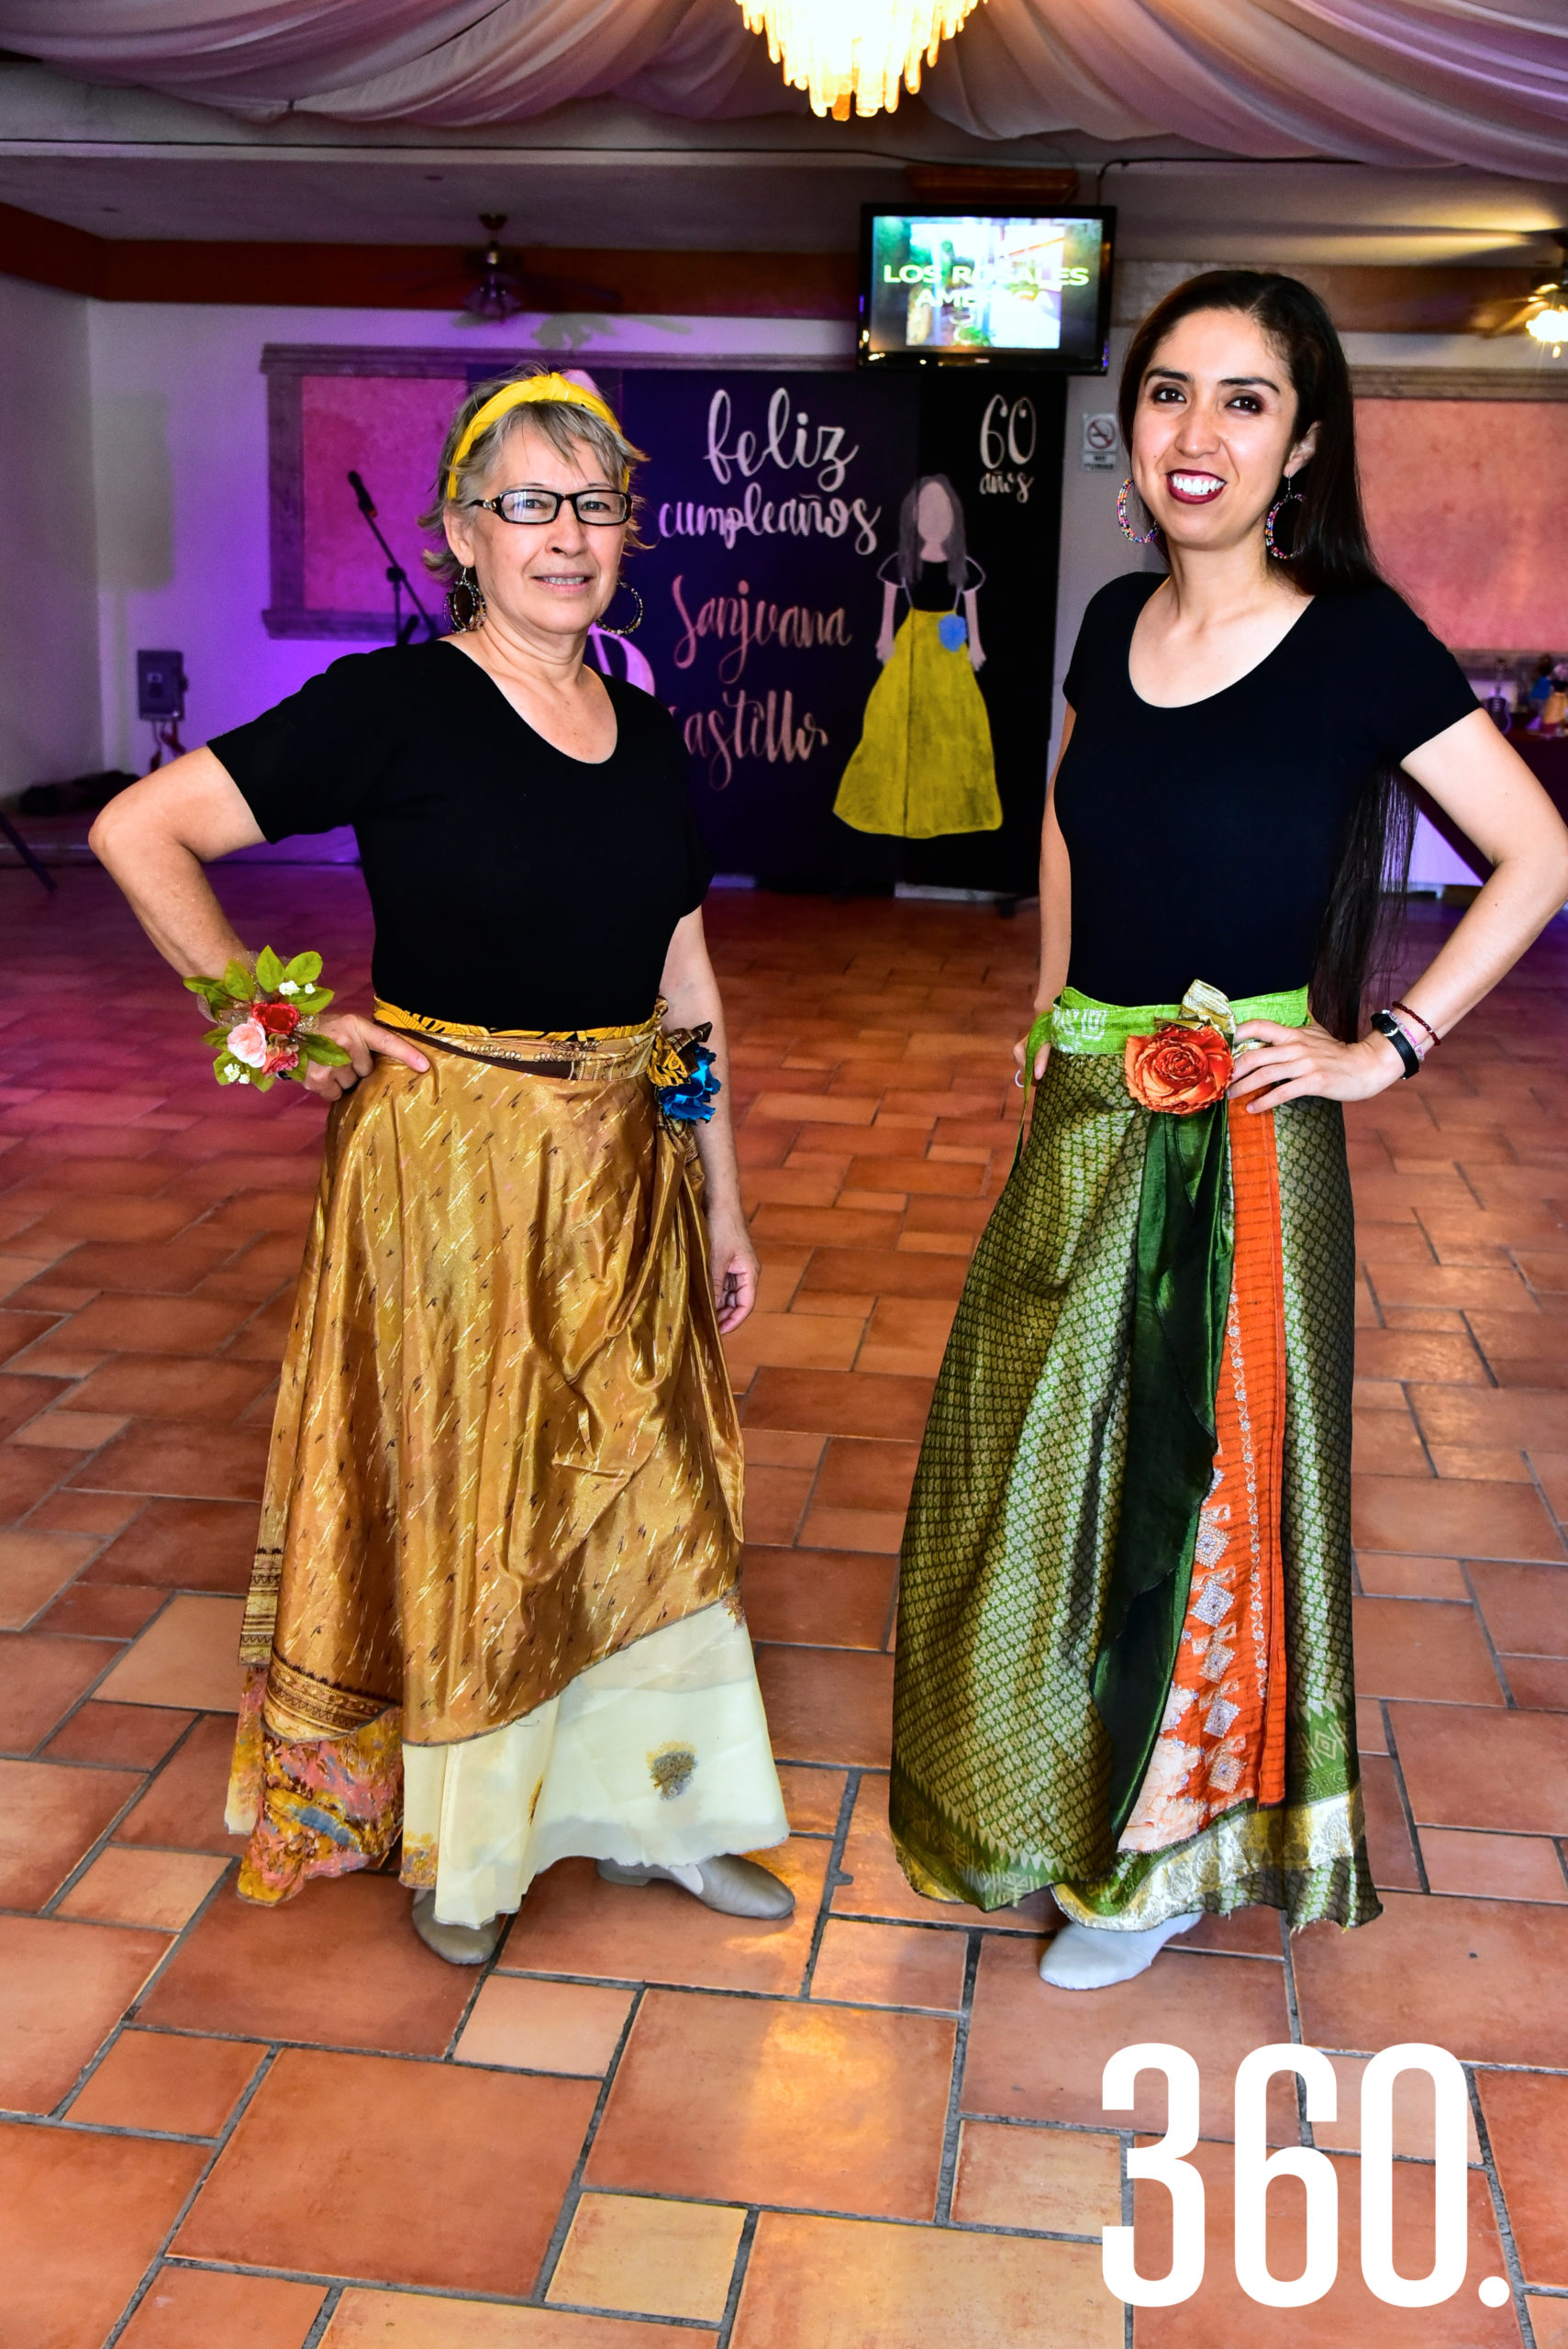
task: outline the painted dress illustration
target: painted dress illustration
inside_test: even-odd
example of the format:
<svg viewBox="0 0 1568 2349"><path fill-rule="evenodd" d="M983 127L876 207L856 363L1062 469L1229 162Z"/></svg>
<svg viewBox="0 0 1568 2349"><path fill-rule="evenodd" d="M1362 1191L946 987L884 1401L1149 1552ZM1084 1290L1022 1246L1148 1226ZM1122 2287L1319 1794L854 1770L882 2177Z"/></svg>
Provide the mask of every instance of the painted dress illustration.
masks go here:
<svg viewBox="0 0 1568 2349"><path fill-rule="evenodd" d="M861 740L845 769L833 811L854 829L914 839L996 829L1002 821L988 718L975 675L984 658L978 633L977 594L985 574L966 553L963 507L946 475L918 479L902 503L898 550L880 570L884 599L877 651L883 668L867 702ZM900 596L908 607L894 632Z"/></svg>

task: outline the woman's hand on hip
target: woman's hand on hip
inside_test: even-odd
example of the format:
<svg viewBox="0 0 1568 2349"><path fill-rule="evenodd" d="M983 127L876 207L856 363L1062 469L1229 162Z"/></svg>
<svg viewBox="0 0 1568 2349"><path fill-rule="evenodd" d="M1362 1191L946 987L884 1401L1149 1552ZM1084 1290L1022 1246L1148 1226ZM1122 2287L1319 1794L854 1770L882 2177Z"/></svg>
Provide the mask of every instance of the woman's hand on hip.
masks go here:
<svg viewBox="0 0 1568 2349"><path fill-rule="evenodd" d="M348 1066L312 1065L304 1088L327 1102L335 1101L370 1073L376 1054L396 1060L419 1074L428 1069L428 1059L408 1037L386 1028L366 1015L350 1013L327 1013L317 1021L317 1031L340 1046L350 1056Z"/></svg>
<svg viewBox="0 0 1568 2349"><path fill-rule="evenodd" d="M720 1331L726 1333L739 1327L749 1316L756 1302L759 1274L758 1259L748 1232L743 1216L738 1211L714 1211L708 1215L709 1257L713 1293Z"/></svg>
<svg viewBox="0 0 1568 2349"><path fill-rule="evenodd" d="M1257 1049L1238 1053L1235 1074L1229 1089L1231 1098L1246 1097L1249 1112L1270 1111L1296 1098L1317 1097L1346 1103L1374 1097L1403 1077L1403 1063L1395 1046L1376 1032L1354 1045L1340 1042L1314 1020L1298 1029L1262 1019L1241 1022L1236 1031L1238 1044L1256 1039Z"/></svg>

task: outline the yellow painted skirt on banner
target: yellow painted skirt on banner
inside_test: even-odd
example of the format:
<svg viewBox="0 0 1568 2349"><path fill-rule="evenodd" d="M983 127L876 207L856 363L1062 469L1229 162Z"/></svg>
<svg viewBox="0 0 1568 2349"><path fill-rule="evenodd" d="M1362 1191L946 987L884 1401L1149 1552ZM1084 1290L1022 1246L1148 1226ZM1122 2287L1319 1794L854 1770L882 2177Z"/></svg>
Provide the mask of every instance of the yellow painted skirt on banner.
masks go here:
<svg viewBox="0 0 1568 2349"><path fill-rule="evenodd" d="M844 771L833 811L853 829L917 839L994 829L1003 823L988 718L965 643L950 649L940 639L941 622L952 616L912 609L899 626L892 652L868 698L862 739Z"/></svg>

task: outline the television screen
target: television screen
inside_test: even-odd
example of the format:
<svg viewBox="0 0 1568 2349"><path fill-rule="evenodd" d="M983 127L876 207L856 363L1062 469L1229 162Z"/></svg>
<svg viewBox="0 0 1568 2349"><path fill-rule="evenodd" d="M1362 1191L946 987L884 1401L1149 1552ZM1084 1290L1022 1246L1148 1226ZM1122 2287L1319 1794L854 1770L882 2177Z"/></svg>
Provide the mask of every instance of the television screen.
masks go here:
<svg viewBox="0 0 1568 2349"><path fill-rule="evenodd" d="M1107 360L1114 211L1104 207L1062 215L988 213L929 205L899 213L864 206L858 354L861 364L972 364L1003 362L1081 373L1105 373Z"/></svg>

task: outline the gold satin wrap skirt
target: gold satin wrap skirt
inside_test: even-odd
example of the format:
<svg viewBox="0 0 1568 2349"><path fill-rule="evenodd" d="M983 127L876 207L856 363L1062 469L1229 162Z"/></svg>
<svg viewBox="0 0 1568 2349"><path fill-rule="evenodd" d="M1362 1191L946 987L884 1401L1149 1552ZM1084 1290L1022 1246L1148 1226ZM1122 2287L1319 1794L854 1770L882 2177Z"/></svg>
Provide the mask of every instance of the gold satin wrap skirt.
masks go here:
<svg viewBox="0 0 1568 2349"><path fill-rule="evenodd" d="M637 1678L690 1692L693 1636L706 1661L695 1679L728 1690L724 1737L731 1748L766 1735L735 1589L742 1535L740 1435L709 1286L698 1163L689 1128L663 1118L648 1069L663 1044L657 1017L638 1030L543 1037L462 1029L377 1006L379 1018L416 1033L431 1063L424 1074L385 1058L329 1112L323 1174L288 1339L240 1655L250 1671L231 1788L229 1824L252 1837L240 1889L263 1901L285 1898L307 1877L381 1863L402 1827L402 1748L446 1749L555 1720L555 1699L632 1643L649 1642ZM784 1833L772 1764L753 1757L756 1795L730 1830L759 1844ZM649 1768L656 1813L699 1809L674 1799L716 1776L690 1758ZM533 1765L467 1772L491 1805L516 1776L525 1809L541 1806ZM434 1881L436 1830L409 1820L403 1871L412 1882ZM684 1754L693 1742L671 1713L662 1743ZM514 1906L530 1869L513 1867Z"/></svg>

